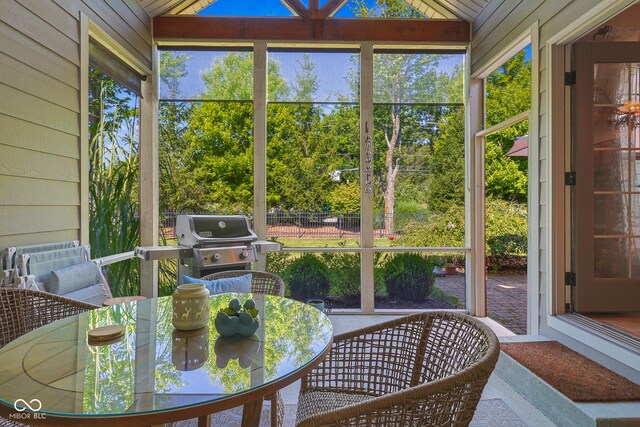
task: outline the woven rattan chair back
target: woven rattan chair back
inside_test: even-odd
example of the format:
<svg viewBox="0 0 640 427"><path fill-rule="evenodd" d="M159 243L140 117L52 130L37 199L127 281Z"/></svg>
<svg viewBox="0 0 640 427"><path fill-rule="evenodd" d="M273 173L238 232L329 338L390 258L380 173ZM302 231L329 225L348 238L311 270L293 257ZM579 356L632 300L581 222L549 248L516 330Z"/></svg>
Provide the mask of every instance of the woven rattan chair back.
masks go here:
<svg viewBox="0 0 640 427"><path fill-rule="evenodd" d="M499 343L494 333L480 321L465 314L446 312L430 312L411 315L334 337L334 342L328 357L302 381L296 424L300 426L442 426L466 426L470 423L485 385L496 364L499 353Z"/></svg>
<svg viewBox="0 0 640 427"><path fill-rule="evenodd" d="M224 278L238 277L248 274L252 274L251 289L252 293L271 295L284 297L285 285L282 278L274 274L266 272L246 270L234 270L232 271L227 271L214 273L200 278L203 280L214 280Z"/></svg>
<svg viewBox="0 0 640 427"><path fill-rule="evenodd" d="M0 288L0 348L17 338L39 327L69 316L99 307L82 302L39 291L11 288ZM24 424L0 417L0 427L24 427Z"/></svg>
<svg viewBox="0 0 640 427"><path fill-rule="evenodd" d="M99 307L93 305L40 291L11 288L0 288L0 348L8 343L32 330L60 319Z"/></svg>

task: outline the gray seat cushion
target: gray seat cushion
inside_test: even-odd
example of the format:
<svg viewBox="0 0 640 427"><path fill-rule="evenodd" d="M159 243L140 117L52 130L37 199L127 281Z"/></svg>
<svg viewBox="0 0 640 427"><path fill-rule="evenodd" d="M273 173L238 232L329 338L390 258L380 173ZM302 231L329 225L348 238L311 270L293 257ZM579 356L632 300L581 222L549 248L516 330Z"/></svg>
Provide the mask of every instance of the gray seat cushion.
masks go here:
<svg viewBox="0 0 640 427"><path fill-rule="evenodd" d="M28 274L35 276L35 281L44 284L44 289L48 289L48 285L52 271L65 267L89 261L86 249L82 247L76 247L29 254Z"/></svg>
<svg viewBox="0 0 640 427"><path fill-rule="evenodd" d="M51 271L51 275L48 287L49 292L61 295L67 294L99 283L98 268L92 261L61 268Z"/></svg>
<svg viewBox="0 0 640 427"><path fill-rule="evenodd" d="M62 295L64 297L85 302L96 305L101 306L108 297L105 293L103 286L98 284L91 286L87 287Z"/></svg>

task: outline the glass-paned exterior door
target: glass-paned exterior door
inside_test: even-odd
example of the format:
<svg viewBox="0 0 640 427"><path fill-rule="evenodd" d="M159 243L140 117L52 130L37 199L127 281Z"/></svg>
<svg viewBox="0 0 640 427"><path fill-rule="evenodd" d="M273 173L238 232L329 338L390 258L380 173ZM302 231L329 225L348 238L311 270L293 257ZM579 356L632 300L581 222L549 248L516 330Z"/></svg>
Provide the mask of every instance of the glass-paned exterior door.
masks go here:
<svg viewBox="0 0 640 427"><path fill-rule="evenodd" d="M576 49L577 81L575 103L575 154L576 178L574 220L576 284L574 295L575 310L579 312L611 312L640 311L640 43L599 43L577 44Z"/></svg>

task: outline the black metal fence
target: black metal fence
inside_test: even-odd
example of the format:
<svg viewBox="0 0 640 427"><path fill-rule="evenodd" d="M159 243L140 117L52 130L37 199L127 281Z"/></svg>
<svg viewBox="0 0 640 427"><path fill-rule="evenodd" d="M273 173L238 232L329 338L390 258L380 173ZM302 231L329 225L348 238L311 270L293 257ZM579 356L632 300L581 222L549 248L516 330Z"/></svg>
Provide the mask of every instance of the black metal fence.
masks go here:
<svg viewBox="0 0 640 427"><path fill-rule="evenodd" d="M267 214L267 238L360 238L361 212L304 212L272 211ZM385 238L398 236L403 224L410 222L421 222L426 221L428 215L421 211L413 213L397 213L393 215L387 215L382 211L373 214L374 230L374 237ZM220 212L192 211L188 212L168 210L161 213L162 230L166 238L175 238L175 217L180 214L221 214ZM252 220L252 213L234 213L246 215ZM386 228L387 223L393 224L393 227Z"/></svg>

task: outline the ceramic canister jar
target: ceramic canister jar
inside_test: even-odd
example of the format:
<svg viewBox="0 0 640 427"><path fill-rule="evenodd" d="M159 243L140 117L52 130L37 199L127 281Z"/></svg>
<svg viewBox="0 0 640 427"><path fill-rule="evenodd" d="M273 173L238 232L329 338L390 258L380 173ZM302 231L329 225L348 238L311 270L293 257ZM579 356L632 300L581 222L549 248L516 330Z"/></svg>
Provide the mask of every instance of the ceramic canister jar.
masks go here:
<svg viewBox="0 0 640 427"><path fill-rule="evenodd" d="M209 291L204 284L186 284L178 286L173 296L173 326L179 330L194 330L206 326L209 319Z"/></svg>

